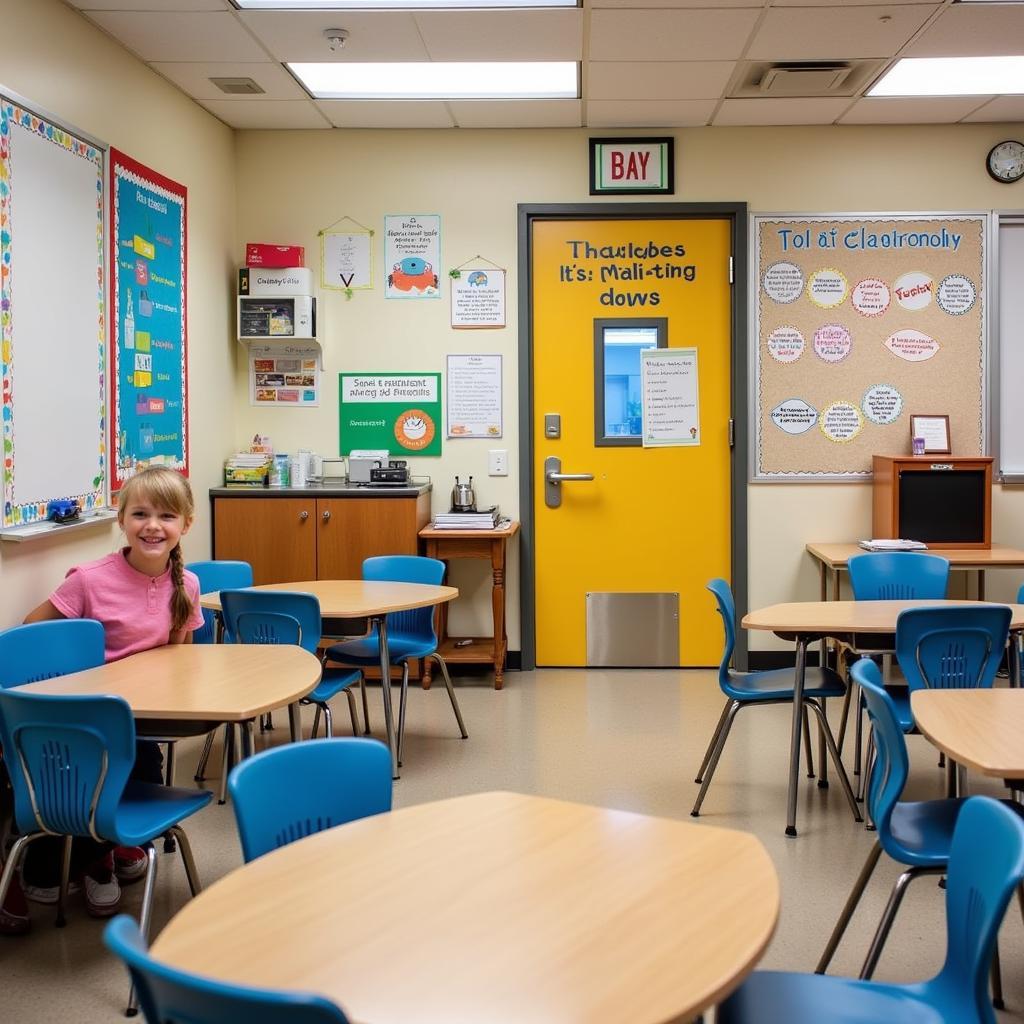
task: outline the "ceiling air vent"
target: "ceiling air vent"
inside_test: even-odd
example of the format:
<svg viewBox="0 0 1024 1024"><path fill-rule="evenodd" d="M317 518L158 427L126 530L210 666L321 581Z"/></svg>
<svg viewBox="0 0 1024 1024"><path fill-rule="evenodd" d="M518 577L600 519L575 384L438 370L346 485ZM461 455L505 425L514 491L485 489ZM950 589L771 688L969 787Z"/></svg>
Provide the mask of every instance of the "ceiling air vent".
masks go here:
<svg viewBox="0 0 1024 1024"><path fill-rule="evenodd" d="M838 91L849 75L852 69L849 64L840 62L779 63L768 68L759 82L760 92L766 96L776 97L821 96Z"/></svg>
<svg viewBox="0 0 1024 1024"><path fill-rule="evenodd" d="M266 91L251 78L243 77L234 78L230 77L212 77L208 79L224 93L234 95L248 95L261 94Z"/></svg>

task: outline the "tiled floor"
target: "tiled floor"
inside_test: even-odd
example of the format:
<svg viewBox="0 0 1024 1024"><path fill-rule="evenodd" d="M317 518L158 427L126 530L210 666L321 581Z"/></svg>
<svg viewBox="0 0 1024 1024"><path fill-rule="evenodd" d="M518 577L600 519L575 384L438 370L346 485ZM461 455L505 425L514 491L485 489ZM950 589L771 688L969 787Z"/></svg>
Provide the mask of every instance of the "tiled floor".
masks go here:
<svg viewBox="0 0 1024 1024"><path fill-rule="evenodd" d="M711 671L546 670L508 674L504 691L494 692L486 678L458 680L459 696L471 738L460 741L443 688L411 693L405 767L395 790L396 808L473 791L510 789L687 820L697 790L693 777L724 700ZM782 910L778 931L761 966L811 971L874 837L853 822L838 786L820 791L812 780L801 780L798 839L784 837L789 708L775 707L744 711L738 718L699 821L756 832L768 849L781 878ZM0 1022L111 1022L123 1011L127 976L100 943L102 923L89 919L75 896L67 928L53 929L51 908L33 907L34 930L26 939L0 939ZM930 878L912 884L876 976L880 979L919 980L936 971L944 953L942 892ZM213 804L188 823L201 877L207 884L241 864L231 808ZM838 973L856 973L897 870L884 857L832 969ZM1002 930L1001 947L1007 1011L1000 1021L1024 1021L1024 928L1015 903ZM161 855L155 922L157 930L188 896L178 858ZM922 738L910 738L913 795L940 796L944 780L933 751ZM199 753L197 741L180 744L178 783L186 784ZM279 713L269 744L287 741L286 715ZM123 908L136 913L142 886L126 891ZM372 690L371 715L380 727L379 694ZM978 781L971 791L999 793L993 786ZM343 726L348 717L341 705L335 720ZM219 765L218 747L211 764Z"/></svg>

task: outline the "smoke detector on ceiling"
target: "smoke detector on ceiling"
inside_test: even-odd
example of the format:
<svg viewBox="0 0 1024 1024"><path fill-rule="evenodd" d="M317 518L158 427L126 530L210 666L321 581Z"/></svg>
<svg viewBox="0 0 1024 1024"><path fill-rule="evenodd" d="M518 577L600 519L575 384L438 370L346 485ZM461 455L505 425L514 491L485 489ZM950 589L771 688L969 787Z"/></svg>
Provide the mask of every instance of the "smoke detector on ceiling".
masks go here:
<svg viewBox="0 0 1024 1024"><path fill-rule="evenodd" d="M782 63L771 66L765 72L759 83L760 92L764 95L773 97L826 95L839 90L850 74L852 66L842 62L803 62L801 63Z"/></svg>
<svg viewBox="0 0 1024 1024"><path fill-rule="evenodd" d="M323 36L327 40L329 48L333 53L344 48L346 42L350 35L347 29L339 28L328 28L323 31Z"/></svg>
<svg viewBox="0 0 1024 1024"><path fill-rule="evenodd" d="M262 94L266 91L256 82L252 79L247 77L212 77L208 79L223 92L232 95L251 95Z"/></svg>

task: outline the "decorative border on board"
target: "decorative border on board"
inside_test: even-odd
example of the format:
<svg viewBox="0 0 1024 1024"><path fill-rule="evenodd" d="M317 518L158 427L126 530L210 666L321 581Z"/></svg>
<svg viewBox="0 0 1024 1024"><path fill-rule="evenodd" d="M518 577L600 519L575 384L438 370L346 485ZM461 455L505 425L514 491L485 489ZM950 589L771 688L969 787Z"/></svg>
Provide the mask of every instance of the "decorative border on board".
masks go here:
<svg viewBox="0 0 1024 1024"><path fill-rule="evenodd" d="M57 496L20 502L15 497L16 465L16 443L14 417L16 391L14 329L12 239L12 190L14 186L11 163L11 129L16 127L35 133L74 156L84 159L95 165L97 173L96 197L98 390L98 431L97 470L92 489L86 493L58 496L77 500L83 509L91 509L104 503L106 468L106 378L103 227L103 150L0 96L0 360L2 364L3 526L16 526L46 519L47 502Z"/></svg>
<svg viewBox="0 0 1024 1024"><path fill-rule="evenodd" d="M122 389L120 334L122 299L118 281L118 249L121 185L145 188L173 205L178 213L181 243L178 254L179 276L179 344L181 383L180 447L169 460L165 455L160 464L177 470L187 477L189 472L187 322L187 188L129 157L116 149L110 148L110 172L111 184L110 214L111 304L112 312L111 347L113 368L111 375L111 405L112 409L110 439L111 463L111 492L117 492L147 462L135 458L121 448L122 403L135 393L135 389Z"/></svg>

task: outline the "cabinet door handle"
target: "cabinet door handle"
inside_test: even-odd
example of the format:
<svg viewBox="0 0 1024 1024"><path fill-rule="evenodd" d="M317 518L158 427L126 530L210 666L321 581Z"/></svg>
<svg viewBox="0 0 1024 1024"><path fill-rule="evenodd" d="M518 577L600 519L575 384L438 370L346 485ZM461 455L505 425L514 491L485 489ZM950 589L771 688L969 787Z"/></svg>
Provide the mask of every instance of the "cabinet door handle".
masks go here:
<svg viewBox="0 0 1024 1024"><path fill-rule="evenodd" d="M325 510L322 514L322 520L326 523L331 517L330 510Z"/></svg>
<svg viewBox="0 0 1024 1024"><path fill-rule="evenodd" d="M302 510L299 515L300 521L305 521L308 519L309 515L308 511Z"/></svg>

